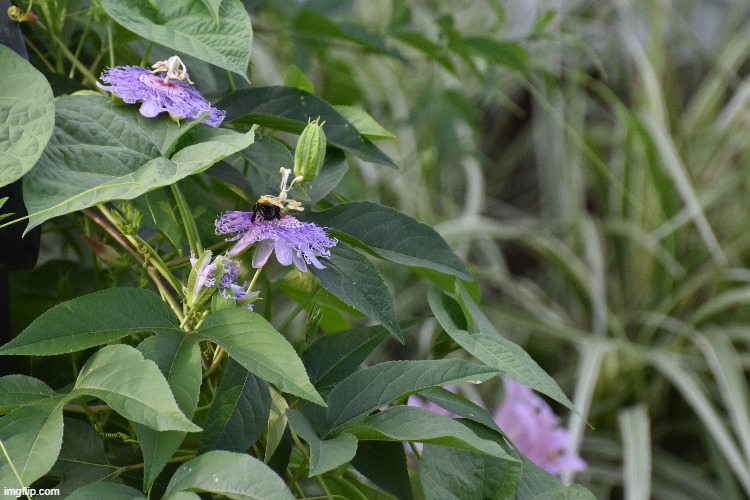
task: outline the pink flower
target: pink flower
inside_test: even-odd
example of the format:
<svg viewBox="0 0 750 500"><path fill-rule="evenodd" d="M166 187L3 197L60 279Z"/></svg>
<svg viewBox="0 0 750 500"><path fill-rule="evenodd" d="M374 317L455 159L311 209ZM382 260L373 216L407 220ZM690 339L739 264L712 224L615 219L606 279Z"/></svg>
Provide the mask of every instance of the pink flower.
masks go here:
<svg viewBox="0 0 750 500"><path fill-rule="evenodd" d="M493 416L495 421L511 440L522 454L535 464L551 474L557 474L567 471L579 472L586 469L588 464L577 455L566 451L570 443L570 436L567 430L561 427L559 418L545 401L526 386L509 378L504 378L506 392L504 400Z"/></svg>

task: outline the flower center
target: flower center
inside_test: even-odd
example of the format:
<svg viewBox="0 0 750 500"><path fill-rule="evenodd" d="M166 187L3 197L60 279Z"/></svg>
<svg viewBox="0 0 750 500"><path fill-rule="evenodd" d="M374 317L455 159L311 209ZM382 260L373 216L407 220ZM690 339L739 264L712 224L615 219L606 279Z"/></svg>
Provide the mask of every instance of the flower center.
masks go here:
<svg viewBox="0 0 750 500"><path fill-rule="evenodd" d="M143 74L139 76L139 80L146 85L160 92L164 92L170 94L182 94L186 91L179 86L171 82L166 82L157 76L152 75Z"/></svg>

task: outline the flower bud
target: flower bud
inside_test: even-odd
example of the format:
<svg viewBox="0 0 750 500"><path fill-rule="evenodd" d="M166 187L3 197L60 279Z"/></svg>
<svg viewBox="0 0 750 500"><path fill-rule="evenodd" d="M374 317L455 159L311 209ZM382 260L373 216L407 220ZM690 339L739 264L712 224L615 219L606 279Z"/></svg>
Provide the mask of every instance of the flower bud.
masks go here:
<svg viewBox="0 0 750 500"><path fill-rule="evenodd" d="M324 161L326 149L326 138L322 127L324 123L320 123L320 117L314 121L310 121L305 128L300 136L295 152L294 165L294 172L295 176L301 176L305 182L313 181L317 176Z"/></svg>
<svg viewBox="0 0 750 500"><path fill-rule="evenodd" d="M206 305L219 286L219 281L216 276L222 276L222 258L211 263L212 253L210 250L206 250L197 258L191 258L192 269L189 276L186 292L186 302L191 309L201 309Z"/></svg>
<svg viewBox="0 0 750 500"><path fill-rule="evenodd" d="M116 209L113 213L115 220L115 224L118 230L124 235L136 235L139 229L142 217L142 213L128 200L121 200L114 205Z"/></svg>

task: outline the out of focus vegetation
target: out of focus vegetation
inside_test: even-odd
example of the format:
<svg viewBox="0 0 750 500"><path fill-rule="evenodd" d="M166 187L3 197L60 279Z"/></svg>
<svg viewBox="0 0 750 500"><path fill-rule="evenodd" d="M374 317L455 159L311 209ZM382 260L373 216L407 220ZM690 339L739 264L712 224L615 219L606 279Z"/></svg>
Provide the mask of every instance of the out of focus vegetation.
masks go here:
<svg viewBox="0 0 750 500"><path fill-rule="evenodd" d="M380 144L400 163L399 172L359 164L347 174L366 180L368 194L359 193L361 182L349 182L352 198L378 199L432 225L469 260L481 282L483 303L497 327L526 348L571 394L582 415L567 422L591 468L575 478L601 498L662 498L729 499L750 496L750 416L747 379L750 339L750 236L747 213L750 172L750 84L750 4L741 1L707 2L694 0L532 1L310 1L300 4L291 0L256 3L252 85L281 84L292 63L311 79L317 93L333 104L361 107L397 136ZM394 271L390 284L405 318L424 306L424 283L402 282ZM442 349L439 327L432 322L409 338L410 356L429 357L431 349ZM487 390L480 395L489 406L500 396Z"/></svg>

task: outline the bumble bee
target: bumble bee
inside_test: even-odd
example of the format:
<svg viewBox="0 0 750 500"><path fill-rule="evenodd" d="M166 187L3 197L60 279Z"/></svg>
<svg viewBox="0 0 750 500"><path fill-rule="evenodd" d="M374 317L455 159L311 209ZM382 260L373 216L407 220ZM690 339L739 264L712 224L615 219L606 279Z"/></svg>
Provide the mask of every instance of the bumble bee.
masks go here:
<svg viewBox="0 0 750 500"><path fill-rule="evenodd" d="M254 222L259 213L265 221L269 221L281 218L281 211L280 207L267 200L267 197L261 197L254 206L251 218L251 222Z"/></svg>

